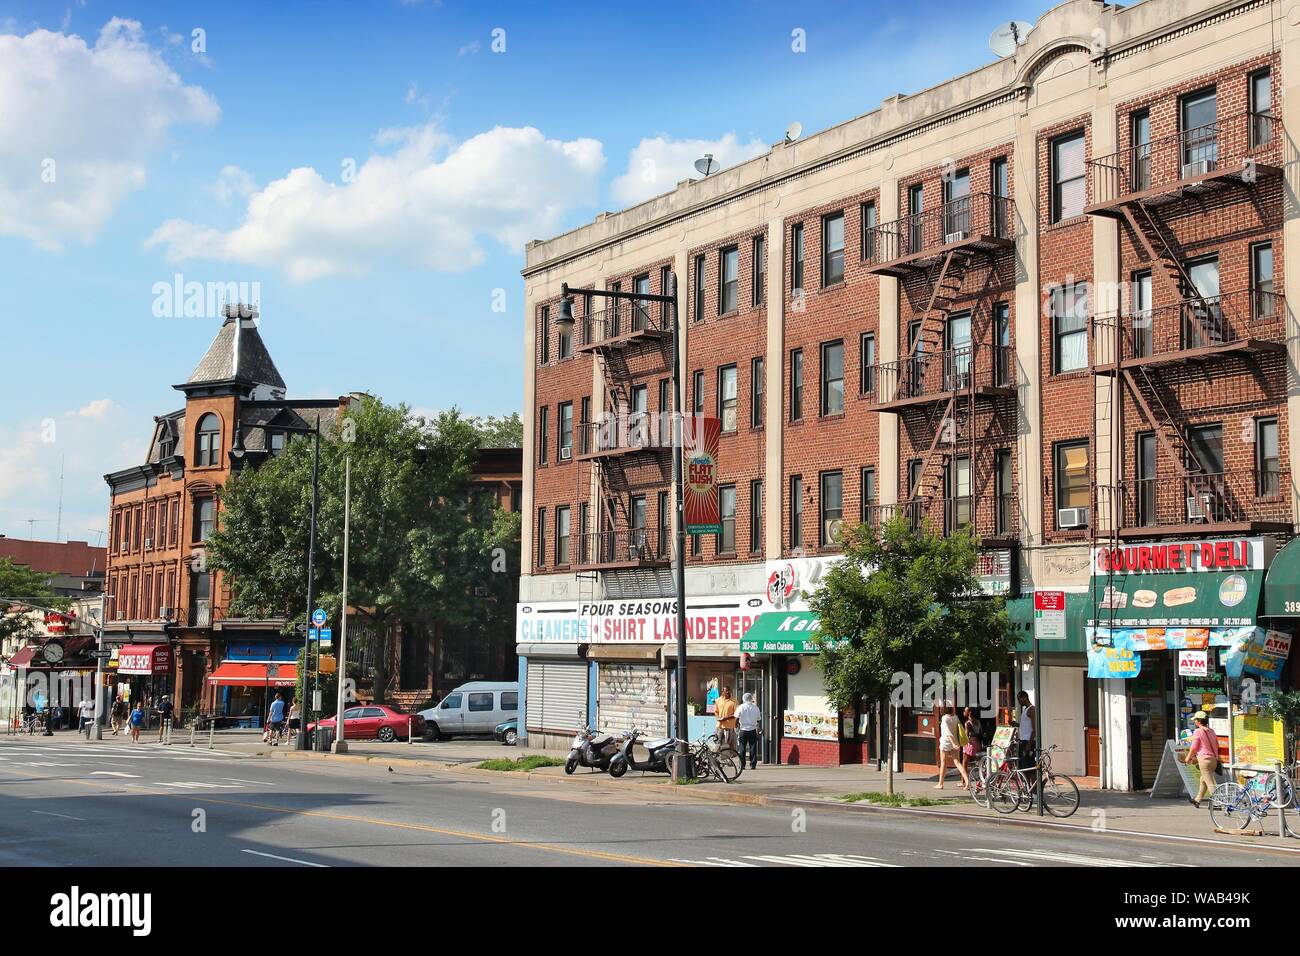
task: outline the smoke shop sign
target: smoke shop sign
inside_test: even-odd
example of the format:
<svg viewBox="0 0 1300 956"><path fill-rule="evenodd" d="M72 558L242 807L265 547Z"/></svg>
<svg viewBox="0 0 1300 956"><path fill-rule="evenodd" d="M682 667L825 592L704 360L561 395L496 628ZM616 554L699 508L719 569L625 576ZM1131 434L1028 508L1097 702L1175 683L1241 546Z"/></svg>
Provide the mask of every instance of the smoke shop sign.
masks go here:
<svg viewBox="0 0 1300 956"><path fill-rule="evenodd" d="M677 640L677 602L671 599L654 600L615 600L595 602L542 602L520 603L517 608L517 643L669 643ZM737 643L763 611L763 597L759 595L717 596L686 602L686 640L693 643Z"/></svg>

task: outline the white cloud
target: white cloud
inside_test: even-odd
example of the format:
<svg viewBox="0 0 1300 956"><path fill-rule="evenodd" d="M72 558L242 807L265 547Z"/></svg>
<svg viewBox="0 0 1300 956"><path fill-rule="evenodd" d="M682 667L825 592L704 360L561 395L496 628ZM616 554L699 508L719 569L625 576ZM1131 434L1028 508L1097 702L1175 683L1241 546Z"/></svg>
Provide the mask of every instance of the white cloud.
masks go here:
<svg viewBox="0 0 1300 956"><path fill-rule="evenodd" d="M307 281L329 275L361 275L380 262L397 259L416 267L439 271L462 271L478 264L485 258L479 237L489 237L516 251L528 240L556 232L572 207L594 203L597 178L605 160L599 140L552 141L535 128L494 128L458 144L431 124L419 127L383 130L375 138L380 147L393 147L392 152L371 154L356 170L353 182L331 183L311 167L295 168L251 196L242 223L232 231L175 219L162 223L145 243L147 247L163 246L171 262L197 258L281 267L293 281Z"/></svg>
<svg viewBox="0 0 1300 956"><path fill-rule="evenodd" d="M671 190L682 180L701 177L692 164L706 154L712 154L720 168L726 168L767 152L770 147L757 139L742 144L734 133L729 132L718 140L676 139L660 136L643 140L630 152L627 171L611 182L611 194L620 205L630 206Z"/></svg>
<svg viewBox="0 0 1300 956"><path fill-rule="evenodd" d="M99 419L105 418L109 412L115 408L115 404L112 399L106 398L92 401L74 412L69 413L69 417L74 416L82 418Z"/></svg>
<svg viewBox="0 0 1300 956"><path fill-rule="evenodd" d="M93 47L79 36L36 30L25 35L0 34L0 213L0 235L19 236L54 250L68 240L90 241L127 194L144 186L148 161L165 149L164 141L170 128L181 123L215 124L221 112L215 100L198 86L187 86L144 39L138 22L114 18L103 27Z"/></svg>
<svg viewBox="0 0 1300 956"><path fill-rule="evenodd" d="M475 40L458 48L458 57L476 54L480 51L480 41Z"/></svg>
<svg viewBox="0 0 1300 956"><path fill-rule="evenodd" d="M256 185L250 174L236 165L226 165L221 170L216 181L206 186L205 190L223 205L228 204L231 199L235 197L244 198L256 191Z"/></svg>

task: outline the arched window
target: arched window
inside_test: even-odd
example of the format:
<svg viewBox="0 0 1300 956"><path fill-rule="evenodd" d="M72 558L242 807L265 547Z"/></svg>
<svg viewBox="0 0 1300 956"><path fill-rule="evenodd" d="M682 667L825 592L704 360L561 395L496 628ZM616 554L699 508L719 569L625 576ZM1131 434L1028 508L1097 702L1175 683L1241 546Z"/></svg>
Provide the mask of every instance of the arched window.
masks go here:
<svg viewBox="0 0 1300 956"><path fill-rule="evenodd" d="M197 441L196 466L218 465L221 446L220 425L219 418L215 414L209 413L202 416L199 421L197 431Z"/></svg>

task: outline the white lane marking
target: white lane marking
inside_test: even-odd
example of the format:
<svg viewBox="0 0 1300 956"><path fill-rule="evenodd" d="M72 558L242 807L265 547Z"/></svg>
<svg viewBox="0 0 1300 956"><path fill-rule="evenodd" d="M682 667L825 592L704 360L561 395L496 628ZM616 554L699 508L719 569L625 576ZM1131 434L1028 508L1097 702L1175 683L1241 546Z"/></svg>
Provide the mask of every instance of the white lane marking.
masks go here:
<svg viewBox="0 0 1300 956"><path fill-rule="evenodd" d="M295 863L306 866L322 868L329 868L329 865L325 864L302 860L277 855L244 848L241 852L284 861Z"/></svg>
<svg viewBox="0 0 1300 956"><path fill-rule="evenodd" d="M85 822L85 818L84 818L46 811L34 810L30 812L37 814L50 816L70 820Z"/></svg>
<svg viewBox="0 0 1300 956"><path fill-rule="evenodd" d="M696 860L681 858L671 858L669 862L677 862L699 866L732 867L757 867L758 864L717 857L711 857L700 860Z"/></svg>
<svg viewBox="0 0 1300 956"><path fill-rule="evenodd" d="M219 779L240 783L271 787L275 787L275 784L265 781L255 781L236 778L223 777Z"/></svg>
<svg viewBox="0 0 1300 956"><path fill-rule="evenodd" d="M1008 865L1014 865L1022 867L1032 867L1034 864L1030 862L1012 859L980 856L973 856L968 853L963 853L949 850L935 849L935 853L943 854L958 857L966 861L972 861L993 862Z"/></svg>
<svg viewBox="0 0 1300 956"><path fill-rule="evenodd" d="M123 772L103 771L92 771L90 775L100 775L123 778L139 779L139 775L131 774Z"/></svg>
<svg viewBox="0 0 1300 956"><path fill-rule="evenodd" d="M172 782L155 782L154 786L161 786L174 787L184 789L240 789L237 785L205 782L189 781L176 781Z"/></svg>
<svg viewBox="0 0 1300 956"><path fill-rule="evenodd" d="M57 762L41 761L31 761L29 762L19 762L19 766L38 767L72 767L79 765L75 763Z"/></svg>
<svg viewBox="0 0 1300 956"><path fill-rule="evenodd" d="M1141 862L1131 859L1121 859L1087 856L1062 852L1054 852L1045 850L972 848L963 852L976 853L989 853L1046 862L1069 863L1085 866L1108 867L1142 867L1187 866L1184 864Z"/></svg>

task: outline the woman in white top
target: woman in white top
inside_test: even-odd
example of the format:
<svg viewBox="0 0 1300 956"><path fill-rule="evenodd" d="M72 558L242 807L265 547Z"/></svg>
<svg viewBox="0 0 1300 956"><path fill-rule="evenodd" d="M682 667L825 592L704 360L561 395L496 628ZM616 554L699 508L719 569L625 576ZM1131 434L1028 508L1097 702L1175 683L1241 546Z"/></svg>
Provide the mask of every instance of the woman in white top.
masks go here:
<svg viewBox="0 0 1300 956"><path fill-rule="evenodd" d="M957 769L961 776L963 789L969 787L969 779L961 761L960 724L954 703L949 699L944 705L945 709L940 725L938 782L934 789L943 789L949 764Z"/></svg>

